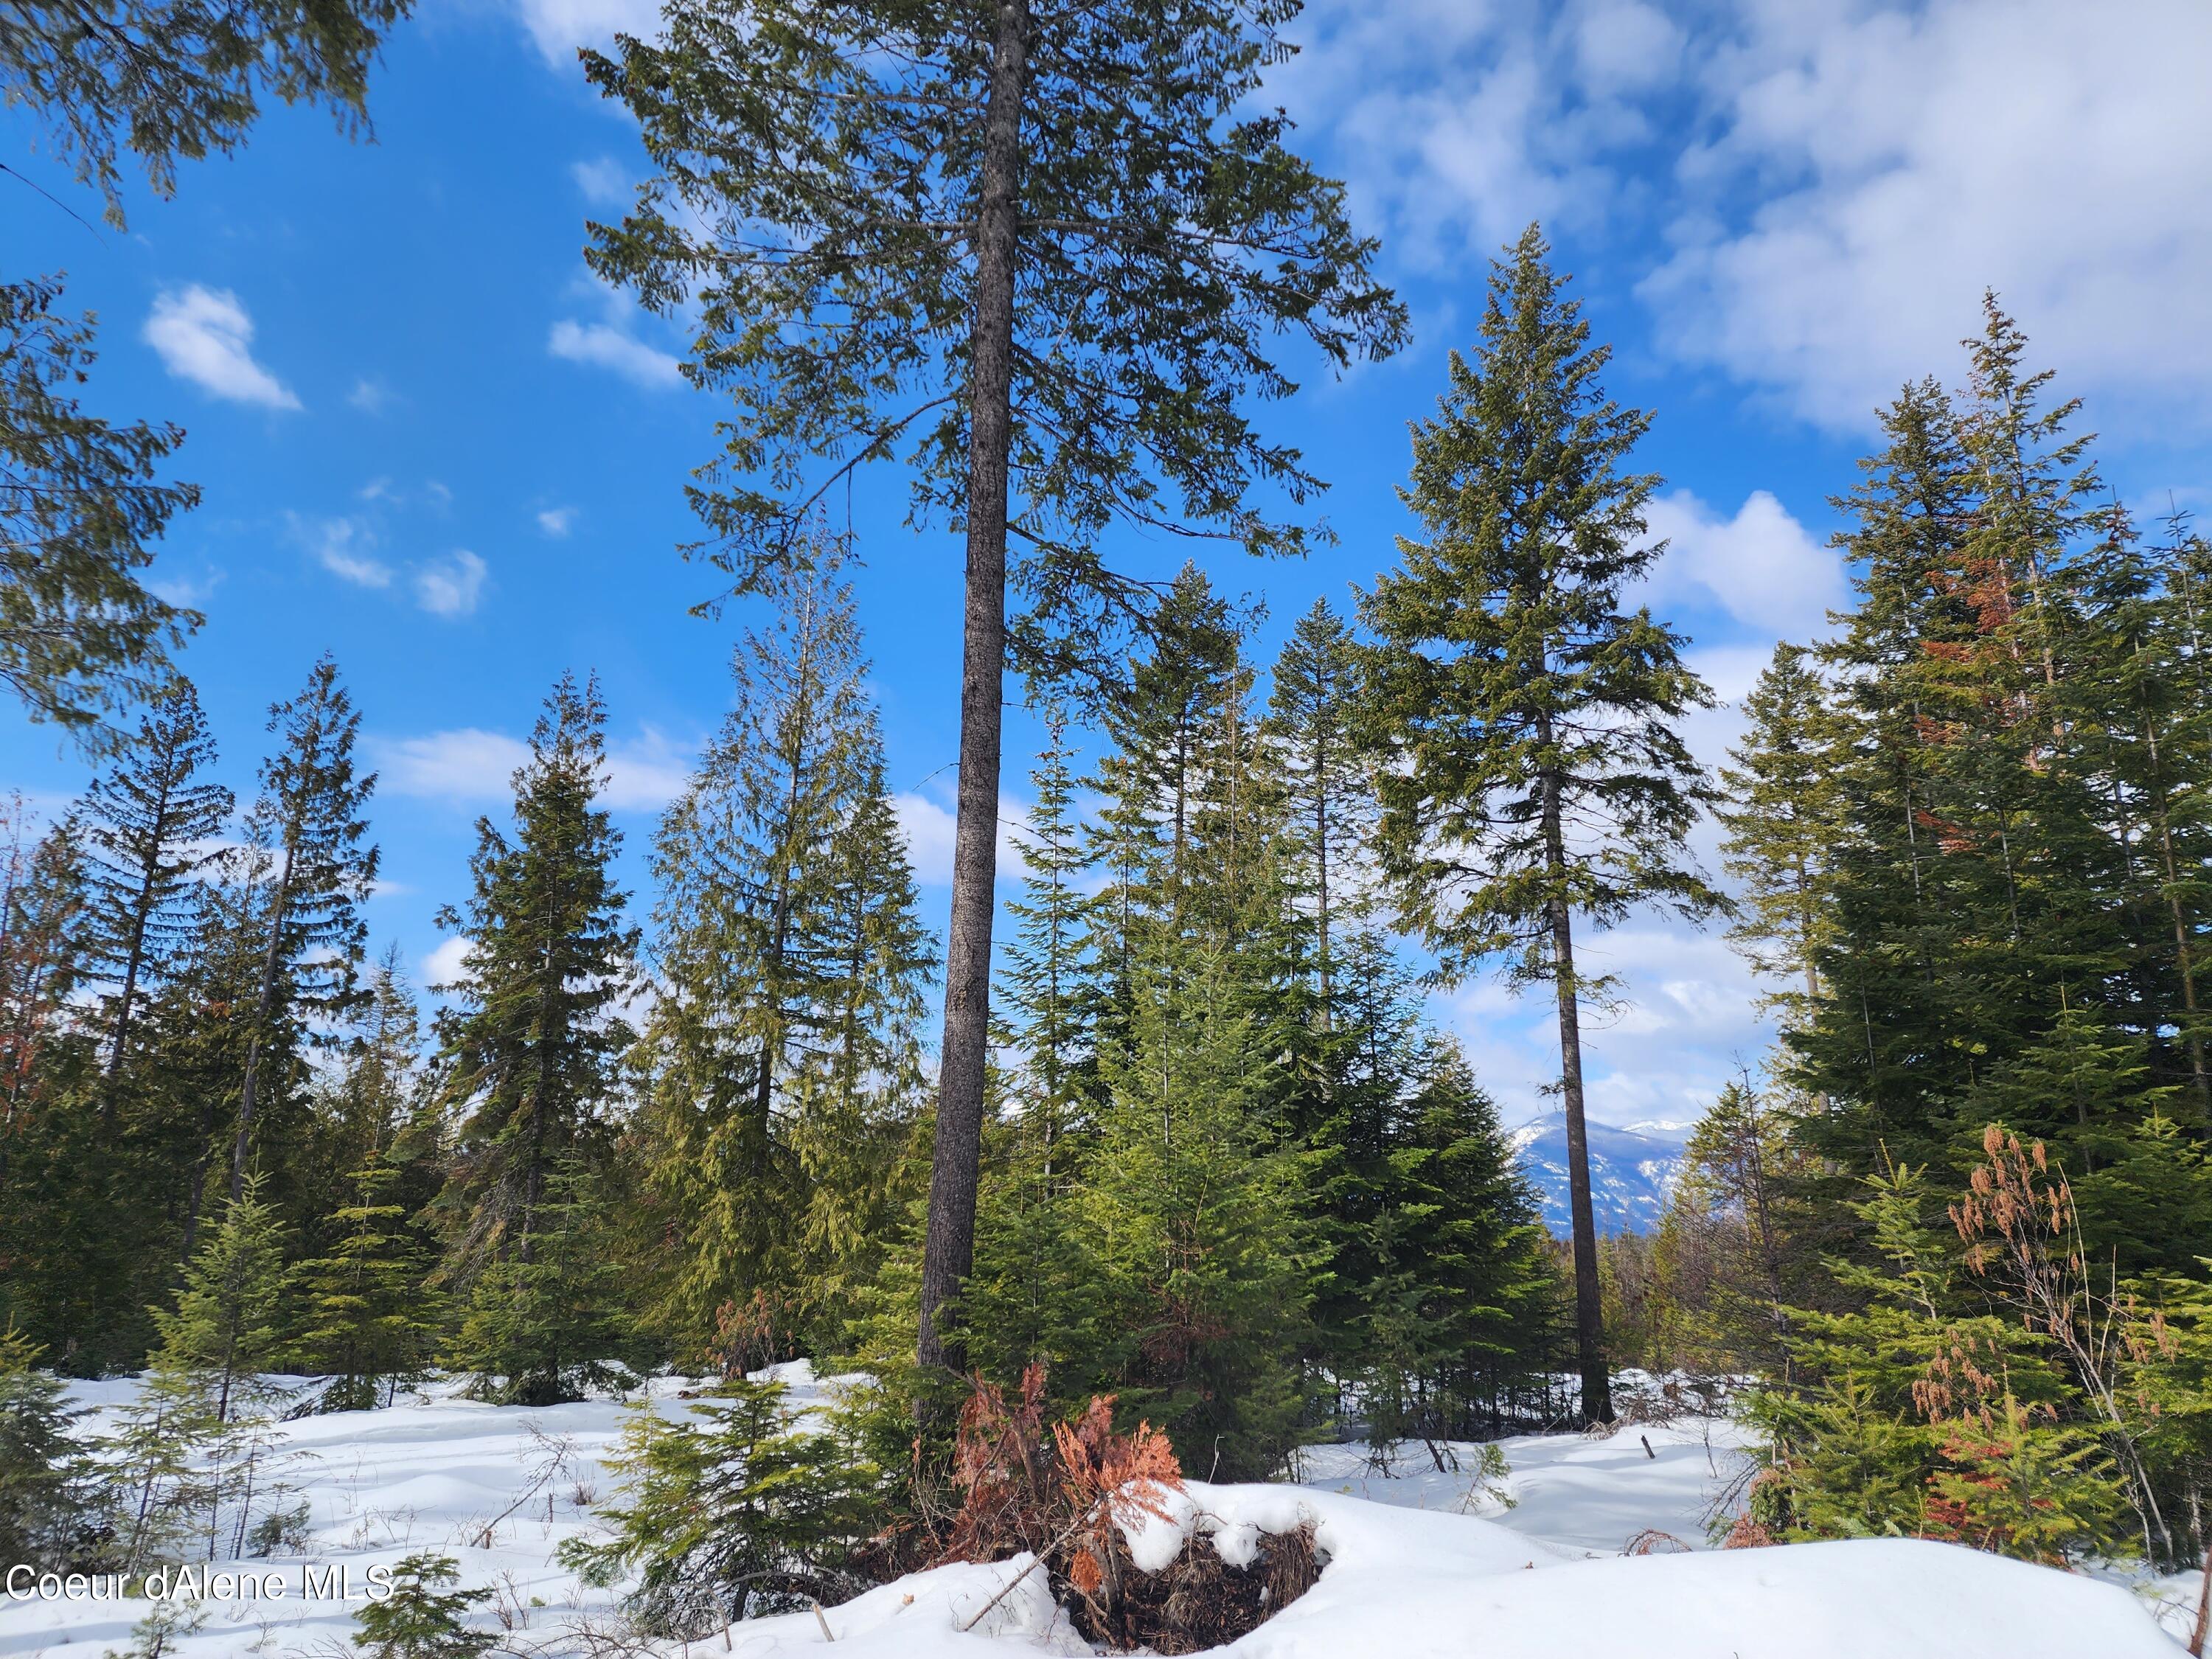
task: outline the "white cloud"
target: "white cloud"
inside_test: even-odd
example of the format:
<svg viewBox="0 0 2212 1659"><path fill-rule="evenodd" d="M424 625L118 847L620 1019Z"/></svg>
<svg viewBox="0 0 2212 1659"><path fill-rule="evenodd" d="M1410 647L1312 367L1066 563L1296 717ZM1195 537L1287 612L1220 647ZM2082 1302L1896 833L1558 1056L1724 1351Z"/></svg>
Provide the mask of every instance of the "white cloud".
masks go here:
<svg viewBox="0 0 2212 1659"><path fill-rule="evenodd" d="M1647 1119L1691 1120L1699 1116L1742 1061L1755 1061L1771 1042L1771 1027L1757 1012L1759 988L1715 927L1703 932L1678 923L1643 917L1614 932L1577 931L1577 961L1588 972L1616 975L1619 982L1612 1008L1586 1006L1582 1017L1587 1107L1594 1119L1620 1126ZM1484 979L1438 996L1434 1009L1439 1022L1460 1034L1507 1122L1519 1121L1558 1109L1559 1028L1548 987L1516 995L1494 979Z"/></svg>
<svg viewBox="0 0 2212 1659"><path fill-rule="evenodd" d="M147 583L149 589L167 604L193 610L206 603L228 574L218 567L208 566L198 578L169 574Z"/></svg>
<svg viewBox="0 0 2212 1659"><path fill-rule="evenodd" d="M407 738L374 738L370 743L383 787L388 793L464 805L497 805L511 799L511 777L531 759L528 743L503 733L468 726ZM688 775L688 757L659 732L647 727L637 739L610 747L601 800L613 811L655 811L681 792Z"/></svg>
<svg viewBox="0 0 2212 1659"><path fill-rule="evenodd" d="M386 589L394 580L392 568L372 553L376 538L368 525L357 519L344 517L309 520L290 515L292 531L325 569L352 585L374 589Z"/></svg>
<svg viewBox="0 0 2212 1659"><path fill-rule="evenodd" d="M422 958L419 971L421 983L428 988L458 982L465 969L465 959L472 942L467 938L457 936L443 941Z"/></svg>
<svg viewBox="0 0 2212 1659"><path fill-rule="evenodd" d="M1710 605L1771 638L1805 640L1825 629L1828 611L1843 606L1848 597L1844 566L1835 552L1819 542L1766 490L1753 491L1732 519L1722 517L1689 490L1678 490L1652 501L1646 514L1649 533L1668 543L1668 551L1654 566L1648 583L1654 602L1686 599Z"/></svg>
<svg viewBox="0 0 2212 1659"><path fill-rule="evenodd" d="M1316 0L1294 30L1307 49L1270 82L1397 264L1459 278L1534 217L1571 235L1604 282L1631 284L1653 314L1660 351L1722 370L1791 413L1831 428L1863 431L1905 379L1959 374L1959 337L1975 331L1983 289L1994 286L2070 391L2100 394L2100 420L2211 419L2196 391L2212 369L2212 100L2202 96L2202 66L2212 58L2212 9L2191 0L2085 8L2069 0L1570 0L1546 8L1462 0Z"/></svg>
<svg viewBox="0 0 2212 1659"><path fill-rule="evenodd" d="M372 416L382 413L394 401L394 396L380 379L370 377L357 378L345 401L354 408Z"/></svg>
<svg viewBox="0 0 2212 1659"><path fill-rule="evenodd" d="M512 737L477 728L459 728L413 738L372 740L382 789L388 793L462 803L494 801L507 798L509 777L529 760L529 745Z"/></svg>
<svg viewBox="0 0 2212 1659"><path fill-rule="evenodd" d="M489 573L486 562L468 550L457 550L447 557L417 567L413 574L417 605L425 611L441 617L463 617L472 613L477 607Z"/></svg>
<svg viewBox="0 0 2212 1659"><path fill-rule="evenodd" d="M602 206L619 206L629 201L632 191L631 181L623 167L611 157L602 157L572 164L571 173L579 190L587 202Z"/></svg>
<svg viewBox="0 0 2212 1659"><path fill-rule="evenodd" d="M168 289L157 295L142 334L172 374L192 382L215 397L277 409L299 410L301 404L293 392L252 357L251 346L254 333L253 322L234 293L192 283L181 289Z"/></svg>
<svg viewBox="0 0 2212 1659"><path fill-rule="evenodd" d="M580 324L570 319L556 321L549 337L548 349L556 357L608 368L638 385L655 390L682 386L683 382L678 359L632 337L608 323Z"/></svg>
<svg viewBox="0 0 2212 1659"><path fill-rule="evenodd" d="M571 532L578 515L578 509L572 506L563 506L540 511L536 515L536 520L543 533L553 538L564 538Z"/></svg>
<svg viewBox="0 0 2212 1659"><path fill-rule="evenodd" d="M659 33L660 0L515 0L518 15L549 67L574 70L576 50L582 46L605 46L617 31L642 38L653 38Z"/></svg>
<svg viewBox="0 0 2212 1659"><path fill-rule="evenodd" d="M926 795L912 791L894 794L893 805L918 881L926 885L949 887L951 882L957 819L953 809ZM1024 821L1027 807L1012 796L1000 795L997 842L997 871L1000 880L1018 879L1027 869L1013 835Z"/></svg>
<svg viewBox="0 0 2212 1659"><path fill-rule="evenodd" d="M636 740L610 748L605 799L615 810L658 811L681 793L690 777L690 757L656 729L647 727Z"/></svg>
<svg viewBox="0 0 2212 1659"><path fill-rule="evenodd" d="M2064 0L1951 0L1918 9L1746 5L1735 39L1708 54L1701 87L1719 136L1688 156L1680 249L1644 288L1682 353L1771 390L1796 412L1828 426L1856 428L1908 378L1955 372L1958 337L1973 330L1982 289L1993 285L2071 386L2092 384L2191 404L2212 364L2212 294L2201 277L2212 258L2212 103L2203 96L2202 66L2212 58L2212 10L2191 0L2084 8ZM1747 192L1756 205L1739 216L1722 210Z"/></svg>

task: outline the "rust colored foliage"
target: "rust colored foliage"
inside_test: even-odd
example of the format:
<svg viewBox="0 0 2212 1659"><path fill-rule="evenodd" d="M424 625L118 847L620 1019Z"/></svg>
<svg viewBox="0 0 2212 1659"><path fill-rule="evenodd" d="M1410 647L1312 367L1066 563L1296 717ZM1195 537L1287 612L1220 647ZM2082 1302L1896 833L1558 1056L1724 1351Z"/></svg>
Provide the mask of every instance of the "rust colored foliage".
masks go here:
<svg viewBox="0 0 2212 1659"><path fill-rule="evenodd" d="M1320 1572L1310 1527L1263 1540L1249 1568L1229 1568L1207 1540L1194 1539L1161 1573L1140 1572L1129 1554L1124 1531L1149 1519L1170 1520L1170 1498L1185 1490L1183 1474L1166 1437L1143 1421L1127 1432L1114 1428L1114 1396L1094 1396L1079 1417L1047 1425L1045 1368L1033 1364L1024 1373L1017 1397L978 1377L961 1412L951 1472L961 1504L943 1528L934 1562L1000 1560L1023 1553L1038 1556L1054 1595L1085 1637L1115 1650L1182 1655L1234 1640L1309 1588Z"/></svg>

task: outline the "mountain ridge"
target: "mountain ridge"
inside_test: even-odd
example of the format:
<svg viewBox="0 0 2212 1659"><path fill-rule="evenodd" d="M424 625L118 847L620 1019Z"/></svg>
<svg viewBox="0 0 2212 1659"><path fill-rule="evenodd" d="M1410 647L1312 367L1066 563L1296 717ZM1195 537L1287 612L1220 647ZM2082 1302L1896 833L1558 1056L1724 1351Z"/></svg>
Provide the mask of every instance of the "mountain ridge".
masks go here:
<svg viewBox="0 0 2212 1659"><path fill-rule="evenodd" d="M1600 1234L1656 1231L1680 1171L1691 1125L1649 1121L1626 1128L1589 1121L1587 1128L1594 1218ZM1542 1221L1558 1237L1571 1232L1565 1115L1556 1110L1507 1131L1515 1159L1539 1195Z"/></svg>

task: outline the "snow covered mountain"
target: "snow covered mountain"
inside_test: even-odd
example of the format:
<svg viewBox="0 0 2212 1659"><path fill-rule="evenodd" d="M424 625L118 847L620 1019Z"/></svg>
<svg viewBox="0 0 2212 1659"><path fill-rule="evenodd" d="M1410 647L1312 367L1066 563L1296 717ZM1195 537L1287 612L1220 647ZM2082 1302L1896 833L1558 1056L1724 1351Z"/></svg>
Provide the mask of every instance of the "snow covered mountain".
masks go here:
<svg viewBox="0 0 2212 1659"><path fill-rule="evenodd" d="M1684 1146L1692 1125L1644 1122L1630 1130L1590 1121L1588 1127L1593 1208L1599 1233L1656 1230L1683 1160ZM1554 1234L1565 1237L1570 1231L1569 1185L1564 1112L1553 1112L1508 1132L1516 1158L1540 1194L1543 1220Z"/></svg>

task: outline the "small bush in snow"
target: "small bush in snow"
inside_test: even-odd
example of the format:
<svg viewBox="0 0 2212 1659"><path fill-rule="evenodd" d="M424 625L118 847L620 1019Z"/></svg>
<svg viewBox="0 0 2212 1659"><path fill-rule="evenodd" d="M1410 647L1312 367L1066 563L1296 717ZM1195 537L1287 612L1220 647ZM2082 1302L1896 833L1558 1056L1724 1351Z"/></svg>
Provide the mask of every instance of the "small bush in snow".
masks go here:
<svg viewBox="0 0 2212 1659"><path fill-rule="evenodd" d="M472 1659L493 1645L492 1634L471 1630L461 1621L470 1607L491 1598L489 1589L448 1590L441 1587L459 1582L458 1565L453 1557L418 1552L396 1563L392 1592L383 1600L368 1602L359 1615L360 1629L351 1639L373 1659Z"/></svg>
<svg viewBox="0 0 2212 1659"><path fill-rule="evenodd" d="M640 1575L629 1608L644 1630L687 1638L741 1618L843 1600L867 1585L849 1564L879 1523L879 1478L840 1426L814 1425L787 1405L782 1383L732 1380L680 1416L664 1419L647 1401L634 1406L612 1468L625 1484L625 1500L599 1513L615 1529L609 1541L569 1540L560 1558L595 1586L611 1585L632 1571Z"/></svg>

